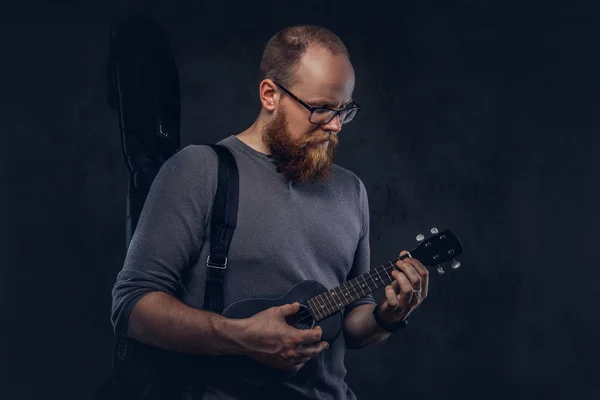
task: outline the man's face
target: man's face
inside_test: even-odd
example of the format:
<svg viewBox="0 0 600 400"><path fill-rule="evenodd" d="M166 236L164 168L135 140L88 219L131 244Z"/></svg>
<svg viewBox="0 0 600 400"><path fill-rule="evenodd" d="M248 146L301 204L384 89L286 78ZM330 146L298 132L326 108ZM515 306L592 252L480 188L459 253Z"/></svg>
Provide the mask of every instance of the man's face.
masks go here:
<svg viewBox="0 0 600 400"><path fill-rule="evenodd" d="M293 99L280 91L281 96L272 118L263 130L263 139L270 149L273 156L277 161L287 180L298 182L318 183L328 180L331 175L334 151L338 143L337 135L341 130L341 124L337 116L327 124L315 125L308 120L311 112ZM333 55L326 50L319 48L309 48L302 58L296 71L297 82L291 87L285 88L313 107L326 107L334 109L341 109L352 101L352 94L354 87L354 72L349 60L344 55Z"/></svg>

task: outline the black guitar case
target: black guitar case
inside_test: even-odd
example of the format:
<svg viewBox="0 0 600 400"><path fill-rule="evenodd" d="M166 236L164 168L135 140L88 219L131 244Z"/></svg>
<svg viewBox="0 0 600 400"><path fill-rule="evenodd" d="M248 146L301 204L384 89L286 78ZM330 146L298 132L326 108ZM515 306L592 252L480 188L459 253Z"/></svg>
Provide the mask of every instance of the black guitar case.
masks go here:
<svg viewBox="0 0 600 400"><path fill-rule="evenodd" d="M117 111L123 155L129 174L129 183L126 214L126 242L128 246L137 223L150 186L163 163L180 149L180 112L181 108L179 80L175 58L165 35L153 18L144 16L135 16L119 22L110 30L110 50L106 68L108 88L107 103Z"/></svg>
<svg viewBox="0 0 600 400"><path fill-rule="evenodd" d="M107 104L117 111L122 148L129 175L129 182L126 209L126 247L130 243L151 185L164 162L180 150L180 94L179 81L175 59L166 37L152 17L136 16L119 22L110 31L110 51L106 67L108 88ZM201 394L202 384L191 388L182 381L186 366L185 357L158 349L127 338L118 337L114 346L112 372L95 393L93 399L98 400L185 400L198 398ZM211 243L211 259L218 264L227 254L237 215L237 166L233 156L225 147L209 144L219 156L219 184L216 196L211 229L219 239ZM210 268L204 308L218 312L222 307L222 283L224 270Z"/></svg>

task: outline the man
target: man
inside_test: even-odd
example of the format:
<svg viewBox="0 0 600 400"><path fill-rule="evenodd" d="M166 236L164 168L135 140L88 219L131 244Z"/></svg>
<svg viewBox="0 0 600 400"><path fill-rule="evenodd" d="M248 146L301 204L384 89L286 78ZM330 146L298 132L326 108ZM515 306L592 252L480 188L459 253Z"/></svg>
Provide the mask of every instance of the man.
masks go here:
<svg viewBox="0 0 600 400"><path fill-rule="evenodd" d="M239 300L256 297L277 298L299 281L313 279L330 288L368 271L370 258L368 198L364 185L355 174L333 163L333 155L343 123L350 122L359 108L352 100L355 77L346 48L337 36L322 27L296 26L284 29L271 38L263 54L259 92L262 107L255 122L239 135L232 135L218 142L232 150L238 164L240 185L237 227L231 244L224 286L225 306ZM321 340L321 328L298 330L287 324L284 318L300 310L297 303L268 309L250 318L235 320L202 310L207 268L205 264L210 248L210 218L217 182L217 155L207 146L190 145L181 150L166 162L154 181L113 291L113 322L116 333L161 348L189 354L244 355L276 368L296 373L272 390L277 398L354 399L354 395L345 382L344 352L346 348L360 348L386 339L390 334L390 326L400 325L428 294L428 272L417 260L408 258L397 264L393 284L385 288L385 297L374 316L375 301L370 295L349 305L344 312L343 333L329 344ZM222 382L209 382L204 399L233 399L254 398L252 393L260 393L261 382L246 382L227 375Z"/></svg>

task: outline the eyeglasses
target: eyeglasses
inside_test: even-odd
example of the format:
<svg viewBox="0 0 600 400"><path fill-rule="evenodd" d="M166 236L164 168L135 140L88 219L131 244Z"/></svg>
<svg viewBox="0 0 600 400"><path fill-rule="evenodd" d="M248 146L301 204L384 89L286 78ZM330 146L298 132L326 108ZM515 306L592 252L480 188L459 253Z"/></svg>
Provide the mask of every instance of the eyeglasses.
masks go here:
<svg viewBox="0 0 600 400"><path fill-rule="evenodd" d="M349 123L356 115L360 111L360 107L354 102L350 103L350 106L340 110L336 110L328 108L316 107L312 107L279 84L274 82L276 86L308 110L310 111L309 121L314 124L320 125L329 123L334 118L339 115L340 121L343 125Z"/></svg>

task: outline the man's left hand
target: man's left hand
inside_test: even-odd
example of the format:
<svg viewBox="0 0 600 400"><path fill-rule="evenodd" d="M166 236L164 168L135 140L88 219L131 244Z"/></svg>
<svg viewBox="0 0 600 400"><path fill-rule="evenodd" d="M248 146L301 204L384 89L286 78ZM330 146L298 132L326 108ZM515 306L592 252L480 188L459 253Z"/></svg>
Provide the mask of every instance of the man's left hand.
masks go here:
<svg viewBox="0 0 600 400"><path fill-rule="evenodd" d="M396 263L397 268L392 271L393 282L385 288L385 298L381 303L379 312L379 316L385 323L392 324L407 319L411 312L417 308L427 296L428 291L429 273L427 269L416 259L408 257ZM409 252L404 250L400 254L401 257Z"/></svg>

